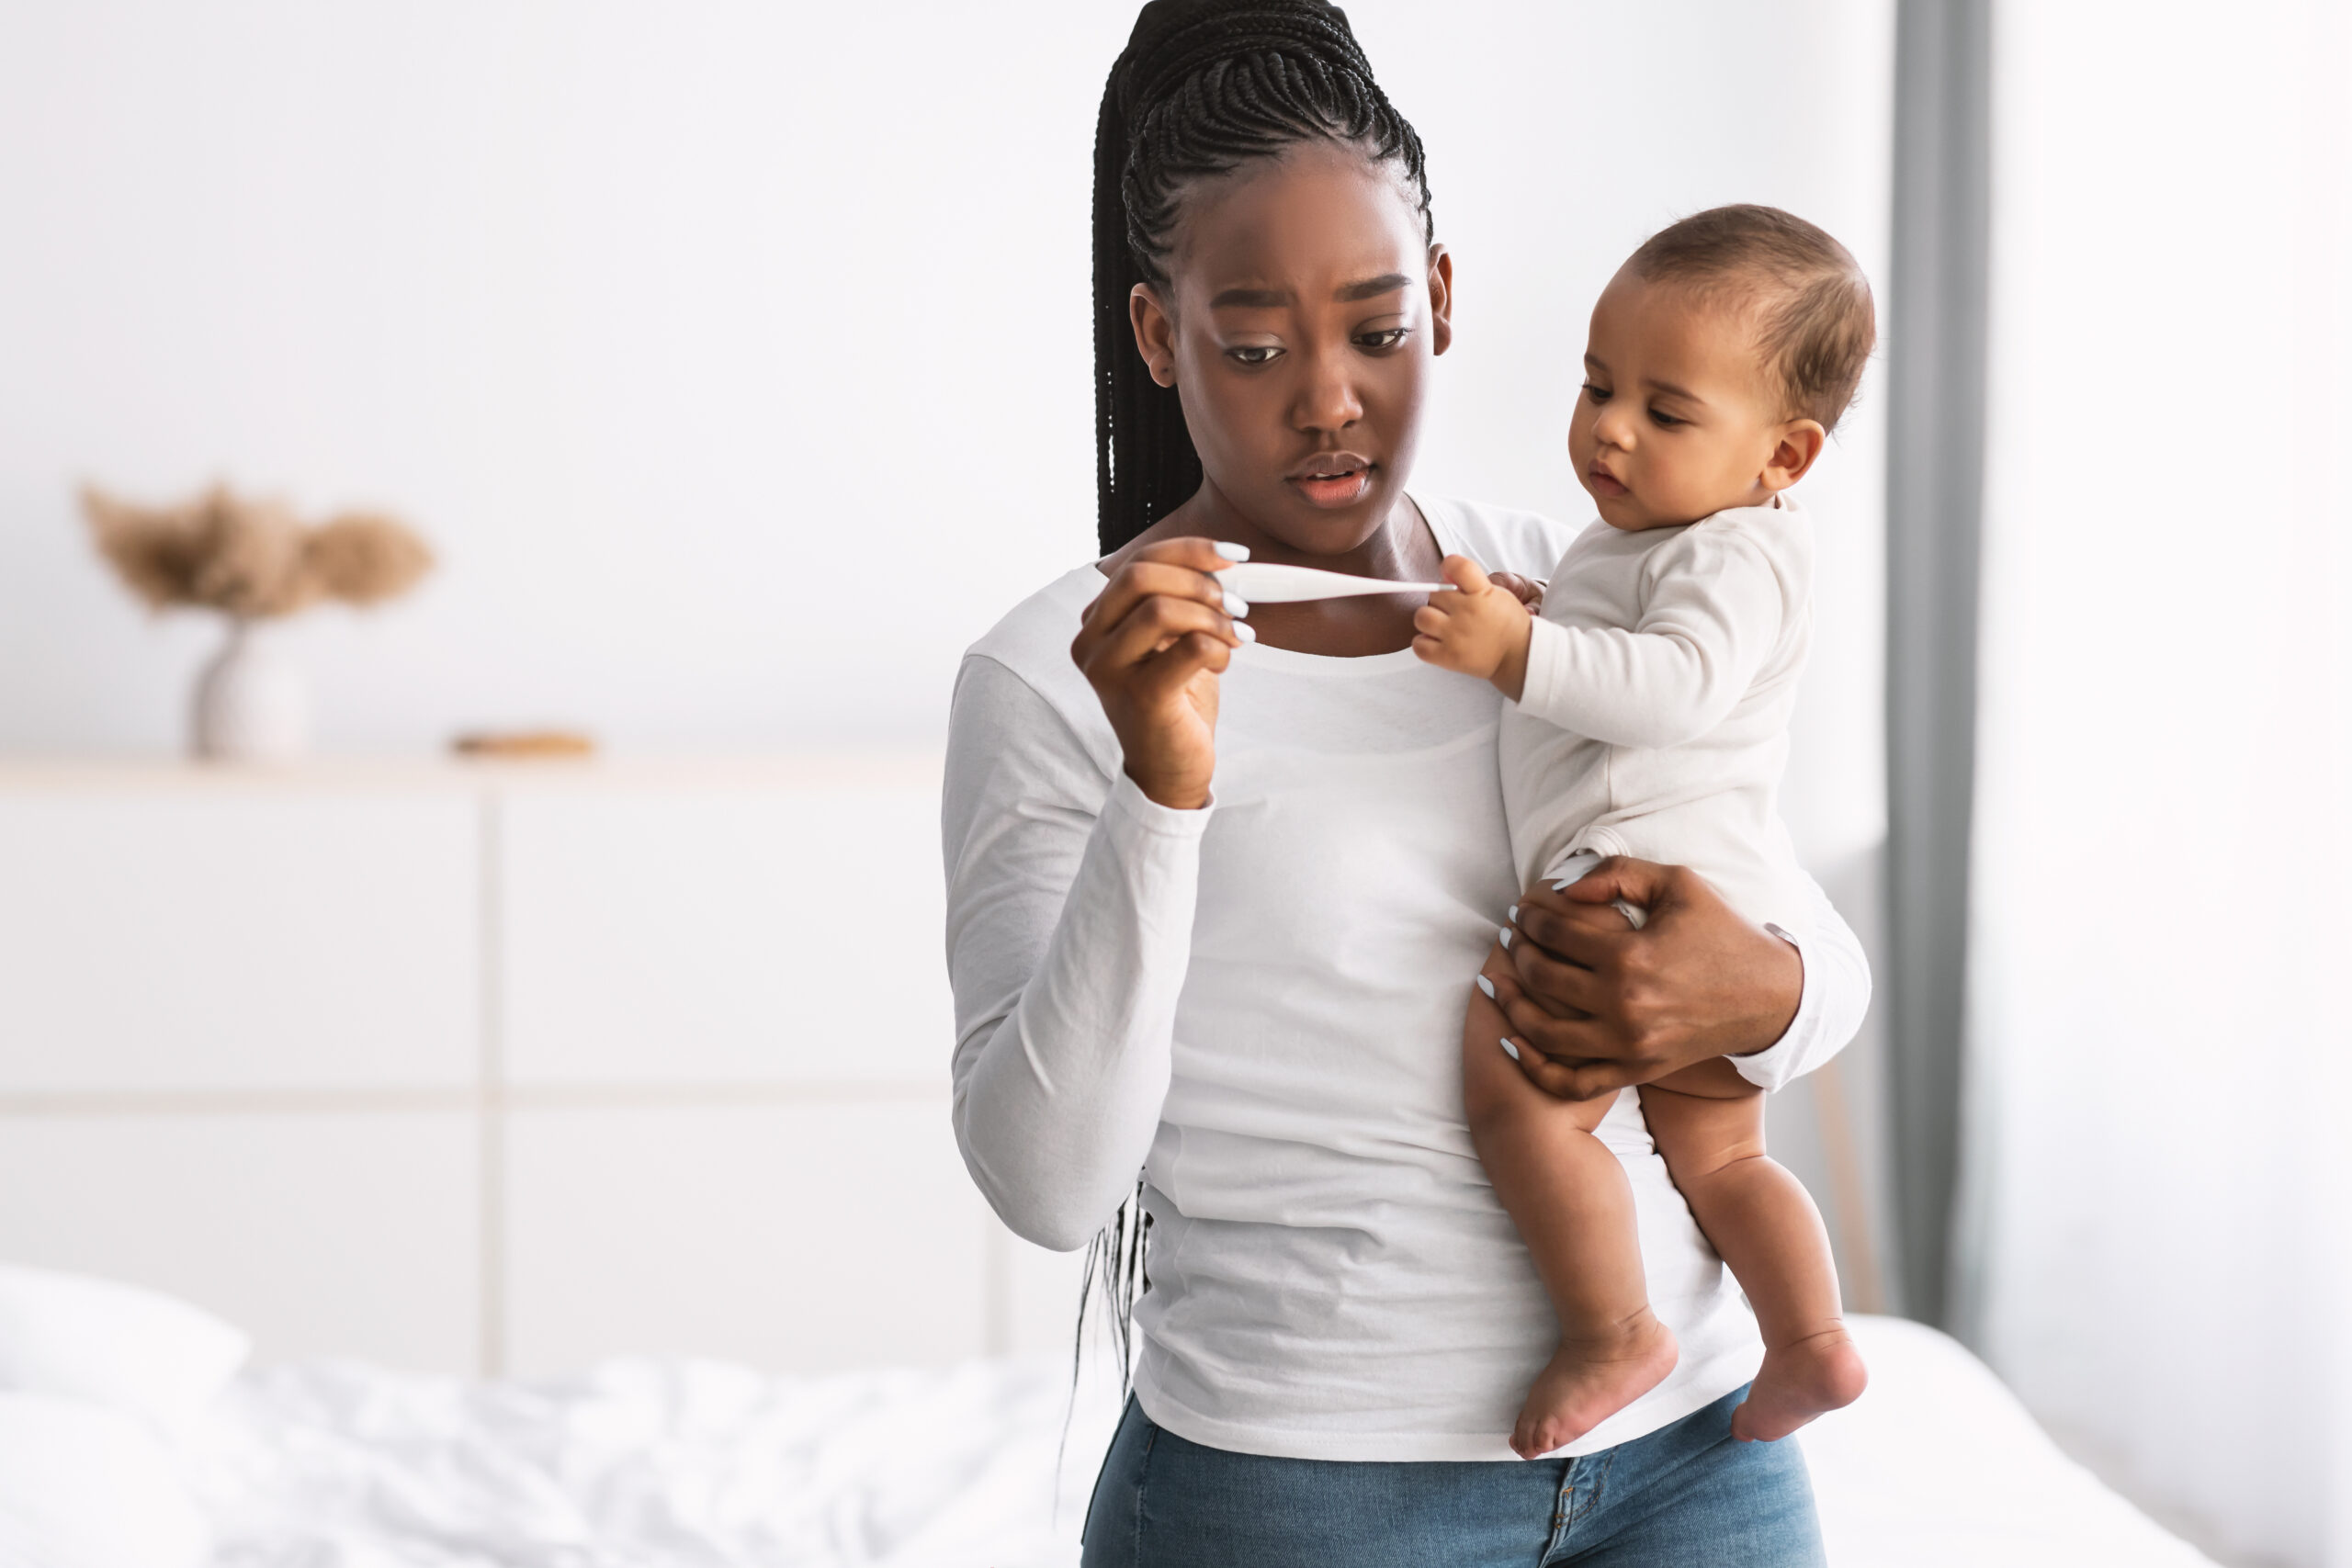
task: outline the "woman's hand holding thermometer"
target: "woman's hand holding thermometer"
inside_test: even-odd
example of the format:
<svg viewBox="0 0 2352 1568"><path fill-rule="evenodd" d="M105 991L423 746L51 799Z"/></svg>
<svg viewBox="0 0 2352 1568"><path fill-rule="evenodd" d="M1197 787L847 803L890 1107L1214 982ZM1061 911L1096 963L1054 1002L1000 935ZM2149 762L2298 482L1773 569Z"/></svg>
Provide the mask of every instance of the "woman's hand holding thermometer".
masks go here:
<svg viewBox="0 0 2352 1568"><path fill-rule="evenodd" d="M1214 735L1218 702L1217 676L1227 667L1233 649L1256 637L1238 617L1249 613L1246 601L1219 583L1217 572L1248 557L1246 547L1194 536L1168 540L1137 549L1110 577L1102 592L1085 610L1070 655L1096 692L1121 746L1125 772L1150 800L1174 809L1197 809L1208 804L1215 763Z"/></svg>

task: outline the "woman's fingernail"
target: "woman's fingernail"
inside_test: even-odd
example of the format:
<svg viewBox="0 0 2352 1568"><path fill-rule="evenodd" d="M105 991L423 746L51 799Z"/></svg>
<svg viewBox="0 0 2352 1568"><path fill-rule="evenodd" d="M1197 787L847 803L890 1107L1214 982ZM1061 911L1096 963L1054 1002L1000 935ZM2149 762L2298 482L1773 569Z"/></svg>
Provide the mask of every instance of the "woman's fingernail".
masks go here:
<svg viewBox="0 0 2352 1568"><path fill-rule="evenodd" d="M1504 948L1508 949L1513 938L1513 932L1508 928L1501 928L1499 933L1499 942Z"/></svg>
<svg viewBox="0 0 2352 1568"><path fill-rule="evenodd" d="M1555 892L1563 892L1574 883L1568 879L1564 879L1551 885L1552 890Z"/></svg>
<svg viewBox="0 0 2352 1568"><path fill-rule="evenodd" d="M1244 643L1254 643L1257 639L1257 635L1253 627L1244 621L1235 621L1234 626L1235 635Z"/></svg>
<svg viewBox="0 0 2352 1568"><path fill-rule="evenodd" d="M1476 977L1476 983L1481 991L1490 999L1495 999L1497 996L1496 988L1488 977L1482 975Z"/></svg>
<svg viewBox="0 0 2352 1568"><path fill-rule="evenodd" d="M1251 557L1248 547L1236 543L1217 540L1214 546L1216 552L1227 560L1236 562L1246 561Z"/></svg>
<svg viewBox="0 0 2352 1568"><path fill-rule="evenodd" d="M1498 1042L1503 1051L1515 1062L1521 1060L1521 1054L1518 1049L1507 1037Z"/></svg>
<svg viewBox="0 0 2352 1568"><path fill-rule="evenodd" d="M1519 916L1519 906L1511 906L1507 913L1507 919L1515 923Z"/></svg>
<svg viewBox="0 0 2352 1568"><path fill-rule="evenodd" d="M1228 615L1238 618L1248 615L1251 610L1249 603L1239 595L1226 590L1223 594L1223 607Z"/></svg>

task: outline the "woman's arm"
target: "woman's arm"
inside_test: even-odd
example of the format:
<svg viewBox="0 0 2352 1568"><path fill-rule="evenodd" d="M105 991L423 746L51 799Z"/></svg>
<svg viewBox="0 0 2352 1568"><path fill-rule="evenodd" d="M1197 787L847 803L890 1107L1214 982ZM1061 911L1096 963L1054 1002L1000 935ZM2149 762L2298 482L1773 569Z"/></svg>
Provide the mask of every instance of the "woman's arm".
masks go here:
<svg viewBox="0 0 2352 1568"><path fill-rule="evenodd" d="M1872 981L1868 960L1858 938L1816 882L1807 874L1801 881L1809 899L1797 926L1769 925L1766 929L1798 950L1803 969L1801 999L1795 1017L1777 1042L1761 1052L1733 1056L1734 1066L1750 1083L1774 1090L1823 1065L1850 1043L1860 1030L1871 1000Z"/></svg>
<svg viewBox="0 0 2352 1568"><path fill-rule="evenodd" d="M1169 1086L1174 1010L1189 964L1200 838L1208 819L1218 674L1241 638L1212 571L1235 558L1206 540L1187 537L1136 551L1087 609L1070 652L1097 694L1119 744L1123 770L1109 779L1060 713L1010 670L983 656L967 660L952 708L943 829L948 883L947 954L958 1016L952 1116L967 1168L993 1208L1015 1233L1055 1250L1080 1247L1116 1210L1147 1156Z"/></svg>
<svg viewBox="0 0 2352 1568"><path fill-rule="evenodd" d="M1755 926L1733 910L1704 880L1687 869L1616 857L1564 892L1540 888L1521 898L1509 946L1514 973L1497 982L1498 998L1522 1045L1521 1066L1532 1081L1561 1098L1583 1099L1657 1078L1714 1056L1728 1056L1750 1081L1774 1089L1826 1061L1850 1040L1869 1006L1869 968L1857 939L1812 880L1804 930ZM1646 908L1650 917L1640 931L1596 915L1618 897Z"/></svg>
<svg viewBox="0 0 2352 1568"><path fill-rule="evenodd" d="M958 1144L972 1177L994 1210L1017 1235L1057 1251L1082 1247L1128 1193L1149 1148L1168 1088L1174 1005L1188 964L1199 838L1209 813L1160 807L1124 776L1107 781L1063 718L1028 684L994 660L972 657L959 674L952 711L943 822L948 886L947 955L957 1015L952 1111Z"/></svg>

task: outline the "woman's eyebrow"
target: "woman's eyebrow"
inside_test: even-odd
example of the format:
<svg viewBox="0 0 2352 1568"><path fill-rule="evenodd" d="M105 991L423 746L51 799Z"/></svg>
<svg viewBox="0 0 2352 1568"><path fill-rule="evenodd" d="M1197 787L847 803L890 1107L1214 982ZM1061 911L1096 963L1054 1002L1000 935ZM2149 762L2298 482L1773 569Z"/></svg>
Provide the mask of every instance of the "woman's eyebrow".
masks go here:
<svg viewBox="0 0 2352 1568"><path fill-rule="evenodd" d="M1337 302L1355 302L1408 288L1412 280L1401 274L1390 273L1346 285L1335 292L1334 299Z"/></svg>
<svg viewBox="0 0 2352 1568"><path fill-rule="evenodd" d="M1287 289L1238 287L1225 289L1214 295L1210 302L1212 309L1234 307L1270 309L1285 306L1293 302L1295 296Z"/></svg>
<svg viewBox="0 0 2352 1568"><path fill-rule="evenodd" d="M1236 308L1277 309L1295 303L1295 296L1290 289L1239 287L1223 289L1211 297L1211 309ZM1334 292L1333 300L1343 303L1359 301L1408 288L1412 280L1403 274L1390 273L1344 285Z"/></svg>

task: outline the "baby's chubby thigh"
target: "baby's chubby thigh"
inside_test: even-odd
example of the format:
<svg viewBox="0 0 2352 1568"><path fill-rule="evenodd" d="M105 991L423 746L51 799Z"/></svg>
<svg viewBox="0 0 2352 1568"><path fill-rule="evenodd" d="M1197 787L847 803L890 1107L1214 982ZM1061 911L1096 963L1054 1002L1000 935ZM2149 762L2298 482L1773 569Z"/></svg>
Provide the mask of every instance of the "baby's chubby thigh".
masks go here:
<svg viewBox="0 0 2352 1568"><path fill-rule="evenodd" d="M1498 998L1517 995L1522 1007L1538 1005L1527 994L1524 978L1510 954L1498 941L1491 946L1467 998L1462 1046L1465 1109L1474 1137L1487 1128L1534 1119L1590 1133L1597 1129L1616 1100L1614 1092L1582 1100L1564 1100L1540 1088L1521 1066L1521 1052L1536 1049L1513 1024ZM1623 918L1606 905L1577 909L1574 918L1589 919L1597 928L1624 930Z"/></svg>
<svg viewBox="0 0 2352 1568"><path fill-rule="evenodd" d="M1641 1106L1652 1135L1679 1186L1741 1160L1765 1156L1765 1091L1745 1079L1728 1059L1715 1058L1681 1069L1639 1089Z"/></svg>

